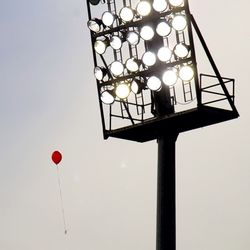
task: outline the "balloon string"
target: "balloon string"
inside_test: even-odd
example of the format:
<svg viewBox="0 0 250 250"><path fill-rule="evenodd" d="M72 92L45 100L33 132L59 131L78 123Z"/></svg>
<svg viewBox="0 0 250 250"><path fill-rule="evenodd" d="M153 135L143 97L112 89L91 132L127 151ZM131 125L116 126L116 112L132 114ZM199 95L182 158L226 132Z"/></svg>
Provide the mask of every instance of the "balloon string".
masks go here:
<svg viewBox="0 0 250 250"><path fill-rule="evenodd" d="M61 210L63 219L64 229L64 233L67 234L66 222L65 218L65 214L63 201L62 192L60 177L58 165L56 166L57 170L57 175L59 188L60 194Z"/></svg>

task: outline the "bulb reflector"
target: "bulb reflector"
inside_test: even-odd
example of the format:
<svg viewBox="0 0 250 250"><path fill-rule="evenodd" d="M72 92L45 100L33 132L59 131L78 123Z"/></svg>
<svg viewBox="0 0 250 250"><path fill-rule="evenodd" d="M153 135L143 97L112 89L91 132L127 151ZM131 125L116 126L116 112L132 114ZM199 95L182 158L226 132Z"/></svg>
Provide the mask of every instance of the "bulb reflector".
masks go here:
<svg viewBox="0 0 250 250"><path fill-rule="evenodd" d="M152 39L154 37L155 33L152 27L147 25L145 26L144 26L141 28L140 35L143 39L147 41Z"/></svg>
<svg viewBox="0 0 250 250"><path fill-rule="evenodd" d="M179 71L179 78L180 76L181 80L186 81L191 81L193 79L194 75L194 71L192 67L188 65L184 65L186 66L182 66Z"/></svg>
<svg viewBox="0 0 250 250"><path fill-rule="evenodd" d="M150 76L152 77L149 77L147 81L147 85L149 89L155 91L159 91L161 88L161 81L158 77L154 76Z"/></svg>
<svg viewBox="0 0 250 250"><path fill-rule="evenodd" d="M157 34L160 36L164 37L169 35L171 31L171 28L169 24L165 21L162 21L157 25L156 30Z"/></svg>
<svg viewBox="0 0 250 250"><path fill-rule="evenodd" d="M176 69L174 68L169 68L163 73L163 77L162 77L164 84L168 85L166 86L171 86L175 84L176 83L178 78Z"/></svg>
<svg viewBox="0 0 250 250"><path fill-rule="evenodd" d="M163 47L159 49L157 55L160 61L165 62L171 61L170 60L172 56L172 51L167 47Z"/></svg>

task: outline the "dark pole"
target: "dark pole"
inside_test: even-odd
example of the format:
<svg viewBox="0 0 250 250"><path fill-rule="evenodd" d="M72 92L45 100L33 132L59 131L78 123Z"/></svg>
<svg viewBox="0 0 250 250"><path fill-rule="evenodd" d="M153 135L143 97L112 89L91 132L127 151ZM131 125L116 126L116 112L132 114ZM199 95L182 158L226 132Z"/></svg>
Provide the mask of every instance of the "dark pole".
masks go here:
<svg viewBox="0 0 250 250"><path fill-rule="evenodd" d="M157 225L156 248L158 250L176 250L176 191L175 183L176 185L175 176L175 145L178 134L177 132L171 134L163 136L158 138L158 172L157 195Z"/></svg>

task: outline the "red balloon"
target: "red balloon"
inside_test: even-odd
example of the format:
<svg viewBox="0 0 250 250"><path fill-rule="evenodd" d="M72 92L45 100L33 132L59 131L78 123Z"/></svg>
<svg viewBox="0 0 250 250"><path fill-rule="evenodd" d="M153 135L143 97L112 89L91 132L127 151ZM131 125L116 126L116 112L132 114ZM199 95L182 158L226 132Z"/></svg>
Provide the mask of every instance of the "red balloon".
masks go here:
<svg viewBox="0 0 250 250"><path fill-rule="evenodd" d="M52 157L52 160L56 165L60 163L62 159L62 156L60 152L58 151L54 151L52 154L51 159Z"/></svg>

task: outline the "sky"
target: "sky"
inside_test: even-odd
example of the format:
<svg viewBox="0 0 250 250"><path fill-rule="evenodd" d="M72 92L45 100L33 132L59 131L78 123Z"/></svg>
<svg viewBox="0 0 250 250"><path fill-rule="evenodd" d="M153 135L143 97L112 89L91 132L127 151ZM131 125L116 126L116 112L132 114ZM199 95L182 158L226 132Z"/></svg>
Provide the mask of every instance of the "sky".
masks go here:
<svg viewBox="0 0 250 250"><path fill-rule="evenodd" d="M85 1L75 0L68 1L62 0L0 0L0 7L0 136L0 250L78 250L82 249L95 250L155 250L157 153L157 143L154 141L142 144L115 139L103 140L100 115L95 84L89 32L86 26L87 12ZM240 114L239 119L181 134L177 142L177 250L244 250L250 248L250 186L249 131L250 123L248 94L250 90L249 79L250 34L248 12L250 5L248 0L230 1L206 1L190 0L190 7L213 55L222 75L236 79L236 105ZM56 170L50 159L51 153L55 150L60 150L64 156L59 168L62 185L65 213L68 235L64 235Z"/></svg>

